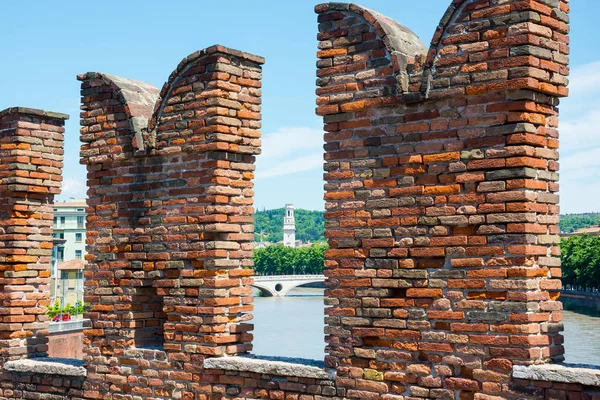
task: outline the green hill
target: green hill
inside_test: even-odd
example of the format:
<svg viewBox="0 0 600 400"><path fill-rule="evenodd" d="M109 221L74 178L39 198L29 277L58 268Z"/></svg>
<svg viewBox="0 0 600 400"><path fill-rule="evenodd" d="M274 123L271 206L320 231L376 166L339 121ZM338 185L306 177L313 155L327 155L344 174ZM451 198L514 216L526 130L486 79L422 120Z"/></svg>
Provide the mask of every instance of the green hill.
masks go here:
<svg viewBox="0 0 600 400"><path fill-rule="evenodd" d="M570 233L576 230L593 226L600 225L600 213L584 213L580 214L568 214L560 216L560 227L561 233Z"/></svg>
<svg viewBox="0 0 600 400"><path fill-rule="evenodd" d="M315 211L300 209L294 210L296 229L296 239L305 242L311 242L324 241L324 215L322 211ZM284 207L278 209L258 211L255 215L255 240L259 241L262 232L262 241L269 242L277 242L283 240L283 229Z"/></svg>

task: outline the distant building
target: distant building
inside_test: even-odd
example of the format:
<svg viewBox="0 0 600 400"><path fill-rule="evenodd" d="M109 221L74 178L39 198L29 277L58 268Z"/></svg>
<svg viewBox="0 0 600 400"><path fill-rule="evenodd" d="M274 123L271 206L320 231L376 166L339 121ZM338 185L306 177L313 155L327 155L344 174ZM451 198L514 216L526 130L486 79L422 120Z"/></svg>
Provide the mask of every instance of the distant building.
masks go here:
<svg viewBox="0 0 600 400"><path fill-rule="evenodd" d="M286 246L289 247L297 247L295 248L302 247L308 247L304 244L303 244L301 240L295 240L294 243L294 245ZM267 247L271 245L285 245L283 240L275 243L272 243L268 244L265 246L263 247Z"/></svg>
<svg viewBox="0 0 600 400"><path fill-rule="evenodd" d="M85 247L86 231L86 214L85 210L87 205L85 200L81 199L73 199L69 201L54 203L54 221L53 225L54 231L53 237L66 240L64 244L58 248L55 256L57 262L67 261L77 259L81 261L86 253Z"/></svg>
<svg viewBox="0 0 600 400"><path fill-rule="evenodd" d="M79 260L75 259L69 261L58 263L57 267L58 273L58 279L52 279L53 283L51 290L51 298L54 300L59 299L63 306L67 304L72 305L83 304L83 293L84 285L83 272L87 263L85 260Z"/></svg>
<svg viewBox="0 0 600 400"><path fill-rule="evenodd" d="M53 227L54 231L53 256L51 275L51 295L52 303L58 300L60 306L83 304L83 273L86 263L84 259L86 252L86 209L87 205L85 199L72 199L68 201L54 203L53 207L54 213Z"/></svg>
<svg viewBox="0 0 600 400"><path fill-rule="evenodd" d="M51 275L51 297L53 304L58 293L58 279L60 279L60 274L58 268L59 261L58 260L58 254L64 254L64 247L66 240L54 237L53 242L52 256Z"/></svg>
<svg viewBox="0 0 600 400"><path fill-rule="evenodd" d="M294 207L292 204L286 204L283 225L283 245L287 247L296 247L295 230Z"/></svg>
<svg viewBox="0 0 600 400"><path fill-rule="evenodd" d="M569 236L572 235L580 235L587 234L591 236L596 236L600 235L600 226L591 226L593 227L582 228L575 231L569 234Z"/></svg>

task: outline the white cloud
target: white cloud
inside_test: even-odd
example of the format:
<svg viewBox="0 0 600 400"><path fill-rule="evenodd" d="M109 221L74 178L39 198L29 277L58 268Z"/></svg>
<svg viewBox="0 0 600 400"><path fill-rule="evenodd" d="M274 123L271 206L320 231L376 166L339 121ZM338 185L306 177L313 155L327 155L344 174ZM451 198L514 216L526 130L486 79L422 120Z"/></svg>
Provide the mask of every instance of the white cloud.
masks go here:
<svg viewBox="0 0 600 400"><path fill-rule="evenodd" d="M600 212L600 204L597 199L600 198L600 182L596 179L581 180L577 179L569 179L574 174L562 174L560 180L560 209L562 214L573 213Z"/></svg>
<svg viewBox="0 0 600 400"><path fill-rule="evenodd" d="M70 177L65 177L63 180L61 196L63 198L68 198L72 197L77 198L86 198L87 185L83 180Z"/></svg>
<svg viewBox="0 0 600 400"><path fill-rule="evenodd" d="M561 213L575 213L600 211L600 204L597 200L600 196L600 94L600 61L590 63L572 68L569 87L570 93L568 98L562 101L560 109L560 122L559 126L561 159L560 160L560 179Z"/></svg>
<svg viewBox="0 0 600 400"><path fill-rule="evenodd" d="M561 212L565 213L600 212L600 202L597 201L600 196L600 148L593 148L585 151L576 152L572 155L561 159L560 188L560 198Z"/></svg>
<svg viewBox="0 0 600 400"><path fill-rule="evenodd" d="M283 160L275 166L272 166L263 172L257 173L257 178L268 178L290 174L320 168L323 166L323 156L321 152L316 154L311 154L294 158L290 160Z"/></svg>
<svg viewBox="0 0 600 400"><path fill-rule="evenodd" d="M600 148L593 148L589 150L577 152L567 157L561 158L560 187L560 198L561 212L565 213L600 212L600 204L597 199L600 197Z"/></svg>
<svg viewBox="0 0 600 400"><path fill-rule="evenodd" d="M262 145L262 154L258 156L256 178L260 179L292 174L297 172L306 171L322 167L323 161L323 131L308 127L297 127L281 127L277 131L268 133L263 136Z"/></svg>
<svg viewBox="0 0 600 400"><path fill-rule="evenodd" d="M577 117L581 119L585 118L590 111L600 109L600 96L597 95L600 91L600 61L590 63L573 67L569 78L569 96L565 99L561 100L560 111L563 119L571 121Z"/></svg>
<svg viewBox="0 0 600 400"><path fill-rule="evenodd" d="M580 170L586 170L586 176L594 176L599 174L600 170L595 170L592 168L600 166L600 148L591 148L593 149L578 152L567 157L563 157L560 164L562 172L579 171L578 179L583 177Z"/></svg>
<svg viewBox="0 0 600 400"><path fill-rule="evenodd" d="M592 146L600 144L600 109L586 110L588 112L581 117L575 116L571 120L569 114L566 115L562 114L562 119L559 125L560 141L560 148L562 152L570 152L583 149L588 149Z"/></svg>
<svg viewBox="0 0 600 400"><path fill-rule="evenodd" d="M572 96L579 96L588 93L594 93L600 90L600 61L590 63L581 65L572 68L569 80L569 91Z"/></svg>

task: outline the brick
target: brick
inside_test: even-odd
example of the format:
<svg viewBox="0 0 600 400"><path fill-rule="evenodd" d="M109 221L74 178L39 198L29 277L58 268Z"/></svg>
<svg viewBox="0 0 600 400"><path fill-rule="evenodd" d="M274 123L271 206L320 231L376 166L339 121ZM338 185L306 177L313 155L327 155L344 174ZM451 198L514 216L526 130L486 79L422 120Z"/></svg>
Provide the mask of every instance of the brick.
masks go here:
<svg viewBox="0 0 600 400"><path fill-rule="evenodd" d="M11 355L45 356L48 346L48 320L45 307L49 305L50 250L52 246L52 227L46 221L52 221L54 195L60 193L63 152L64 125L67 115L41 110L17 107L0 111L1 153L0 173L5 185L0 184L0 233L12 229L20 231L25 235L1 235L0 244L5 255L2 259L4 273L3 288L5 296L2 321L0 331L5 339L12 338L3 345L3 361L7 361ZM33 137L38 138L35 146L30 143ZM20 157L25 152L28 157Z"/></svg>

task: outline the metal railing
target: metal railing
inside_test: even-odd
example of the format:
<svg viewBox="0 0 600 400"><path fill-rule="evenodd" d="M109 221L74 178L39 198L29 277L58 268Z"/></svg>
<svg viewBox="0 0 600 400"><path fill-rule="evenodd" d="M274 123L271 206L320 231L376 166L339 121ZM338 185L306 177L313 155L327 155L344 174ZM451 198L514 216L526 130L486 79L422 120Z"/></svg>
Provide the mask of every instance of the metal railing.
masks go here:
<svg viewBox="0 0 600 400"><path fill-rule="evenodd" d="M271 281L292 280L324 280L326 276L322 275L267 275L263 276L254 276L255 281Z"/></svg>

